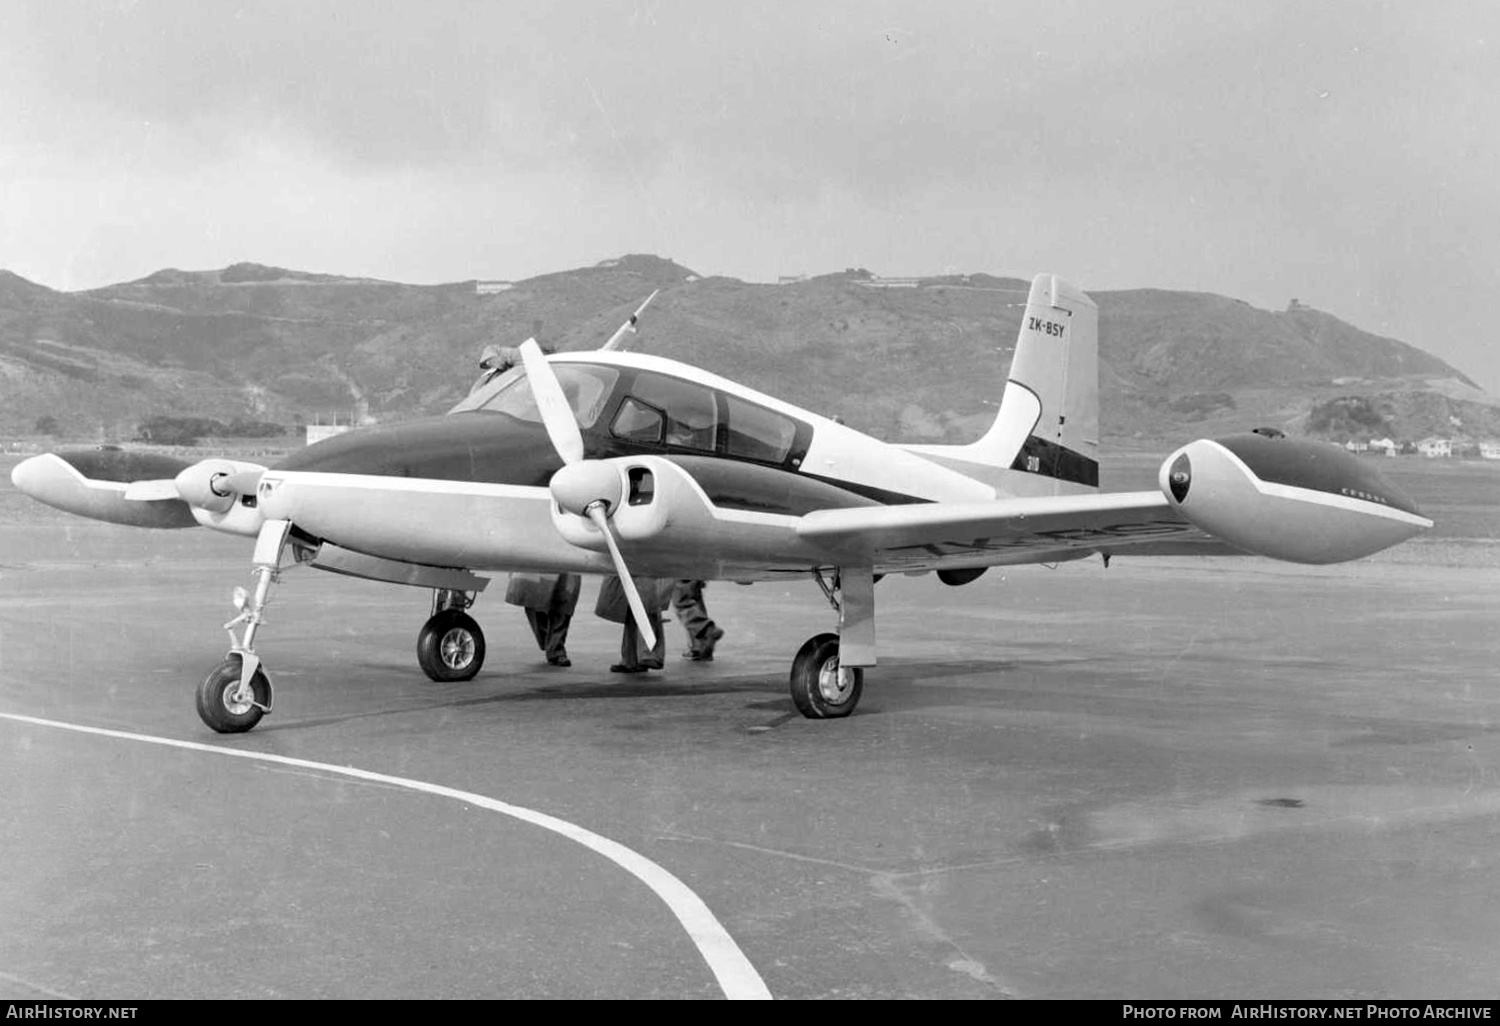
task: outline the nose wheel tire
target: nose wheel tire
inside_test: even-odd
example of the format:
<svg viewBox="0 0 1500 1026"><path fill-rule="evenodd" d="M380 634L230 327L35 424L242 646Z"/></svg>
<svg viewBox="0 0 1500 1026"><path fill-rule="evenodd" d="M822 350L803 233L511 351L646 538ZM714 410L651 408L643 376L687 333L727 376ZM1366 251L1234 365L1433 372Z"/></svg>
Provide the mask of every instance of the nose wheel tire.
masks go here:
<svg viewBox="0 0 1500 1026"><path fill-rule="evenodd" d="M242 669L241 656L231 655L214 670L198 688L196 699L197 711L204 723L217 733L235 733L249 731L257 725L271 701L270 684L263 671L258 668L251 678L248 697L238 694Z"/></svg>
<svg viewBox="0 0 1500 1026"><path fill-rule="evenodd" d="M790 677L790 690L797 709L807 718L838 718L851 715L862 694L863 680L862 668L844 667L839 663L839 639L836 634L824 633L809 639L802 647L795 658Z"/></svg>
<svg viewBox="0 0 1500 1026"><path fill-rule="evenodd" d="M483 634L477 623L465 613L457 609L446 609L432 616L423 627L418 637L417 654L419 665L430 679L440 682L453 682L471 680L479 671L484 661L486 648Z"/></svg>

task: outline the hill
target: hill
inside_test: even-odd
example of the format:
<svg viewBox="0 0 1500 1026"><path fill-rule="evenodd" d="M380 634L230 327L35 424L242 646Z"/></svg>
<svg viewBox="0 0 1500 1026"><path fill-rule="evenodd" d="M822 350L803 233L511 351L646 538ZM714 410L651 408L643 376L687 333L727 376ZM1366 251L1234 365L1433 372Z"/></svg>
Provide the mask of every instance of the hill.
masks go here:
<svg viewBox="0 0 1500 1026"><path fill-rule="evenodd" d="M153 415L292 423L363 407L383 421L442 411L465 394L483 345L536 335L561 350L598 346L653 288L664 290L645 319L637 348L692 362L877 434L901 440L966 440L986 426L1000 394L1028 282L982 274L886 282L859 268L779 286L708 277L657 256L631 255L478 293L473 281L423 286L241 263L214 272L165 269L133 282L66 294L0 271L0 433L25 434L46 415L78 439L123 440ZM1106 442L1147 445L1265 424L1334 437L1366 426L1365 401L1394 438L1458 433L1500 438L1500 405L1454 367L1401 341L1370 335L1325 313L1299 306L1275 313L1218 295L1158 290L1092 292L1101 309L1101 388Z"/></svg>

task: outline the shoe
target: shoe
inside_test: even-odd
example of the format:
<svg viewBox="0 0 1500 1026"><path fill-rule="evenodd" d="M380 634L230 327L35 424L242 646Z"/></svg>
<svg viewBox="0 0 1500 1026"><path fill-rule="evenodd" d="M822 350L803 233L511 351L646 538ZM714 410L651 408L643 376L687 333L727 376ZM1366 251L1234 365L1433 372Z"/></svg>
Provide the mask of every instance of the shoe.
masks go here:
<svg viewBox="0 0 1500 1026"><path fill-rule="evenodd" d="M717 643L725 636L725 630L715 625L708 631L703 639L702 644L693 657L695 661L712 661Z"/></svg>
<svg viewBox="0 0 1500 1026"><path fill-rule="evenodd" d="M703 652L688 651L683 654L687 660L697 662L708 662L713 661L714 656L712 651L701 651Z"/></svg>
<svg viewBox="0 0 1500 1026"><path fill-rule="evenodd" d="M572 665L570 660L566 654L547 658L548 664L560 667L568 667Z"/></svg>
<svg viewBox="0 0 1500 1026"><path fill-rule="evenodd" d="M645 673L649 669L645 666L628 666L624 664L615 664L610 667L610 671L615 673L630 674L634 674Z"/></svg>

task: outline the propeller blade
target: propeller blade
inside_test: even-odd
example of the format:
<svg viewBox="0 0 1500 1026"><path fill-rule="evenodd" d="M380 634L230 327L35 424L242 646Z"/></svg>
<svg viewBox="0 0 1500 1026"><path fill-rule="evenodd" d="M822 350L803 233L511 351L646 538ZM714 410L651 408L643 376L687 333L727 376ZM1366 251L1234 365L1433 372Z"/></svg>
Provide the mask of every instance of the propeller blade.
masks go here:
<svg viewBox="0 0 1500 1026"><path fill-rule="evenodd" d="M570 405L555 374L534 339L528 339L519 347L527 377L549 438L566 465L582 461L584 454L584 445L582 435Z"/></svg>
<svg viewBox="0 0 1500 1026"><path fill-rule="evenodd" d="M587 511L589 517L603 534L633 616L647 648L654 648L656 644L656 633L631 576L628 567L618 546L604 511L601 505L591 505Z"/></svg>
<svg viewBox="0 0 1500 1026"><path fill-rule="evenodd" d="M121 498L127 501L154 501L178 499L179 493L174 479L149 479L135 481L128 484Z"/></svg>
<svg viewBox="0 0 1500 1026"><path fill-rule="evenodd" d="M636 325L641 314L661 290L657 289L651 293L641 305L601 348L602 352L623 349L623 342L626 336L636 332Z"/></svg>

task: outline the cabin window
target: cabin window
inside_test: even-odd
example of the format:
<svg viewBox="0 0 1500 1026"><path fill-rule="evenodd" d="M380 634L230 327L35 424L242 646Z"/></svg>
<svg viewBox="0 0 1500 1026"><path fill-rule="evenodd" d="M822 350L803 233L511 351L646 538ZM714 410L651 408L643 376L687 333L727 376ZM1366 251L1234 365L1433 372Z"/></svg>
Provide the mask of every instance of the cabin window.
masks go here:
<svg viewBox="0 0 1500 1026"><path fill-rule="evenodd" d="M716 450L718 418L714 393L706 387L687 381L641 372L630 389L632 397L665 413L665 432L663 440L667 446L709 452Z"/></svg>
<svg viewBox="0 0 1500 1026"><path fill-rule="evenodd" d="M661 444L665 420L663 412L633 398L625 398L611 426L612 433L617 437L633 441L657 445Z"/></svg>
<svg viewBox="0 0 1500 1026"><path fill-rule="evenodd" d="M797 422L783 415L749 403L733 395L726 395L727 438L726 455L765 462L780 463L787 458L796 436Z"/></svg>
<svg viewBox="0 0 1500 1026"><path fill-rule="evenodd" d="M555 363L552 368L581 428L591 427L602 413L619 372L613 368L581 364ZM494 381L483 386L451 412L478 410L503 413L524 421L540 423L541 417L523 369L511 368Z"/></svg>

